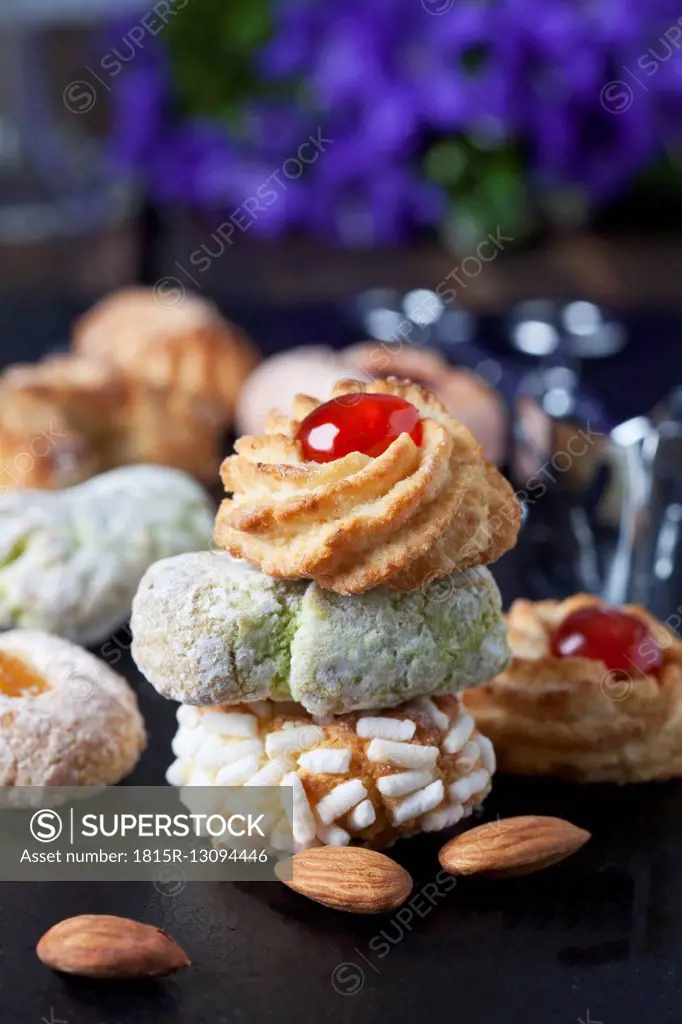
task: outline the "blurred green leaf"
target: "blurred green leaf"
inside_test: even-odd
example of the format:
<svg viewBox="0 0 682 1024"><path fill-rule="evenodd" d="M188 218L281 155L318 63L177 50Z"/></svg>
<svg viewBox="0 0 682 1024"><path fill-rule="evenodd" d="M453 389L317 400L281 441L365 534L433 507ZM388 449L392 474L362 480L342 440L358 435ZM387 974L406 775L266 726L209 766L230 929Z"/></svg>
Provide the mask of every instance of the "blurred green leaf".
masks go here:
<svg viewBox="0 0 682 1024"><path fill-rule="evenodd" d="M466 148L463 142L459 140L448 139L435 144L426 155L425 162L425 169L427 176L437 183L448 187L455 186L467 171L468 167L468 157Z"/></svg>
<svg viewBox="0 0 682 1024"><path fill-rule="evenodd" d="M471 251L490 232L495 232L497 228L519 240L525 238L535 227L535 218L530 202L522 155L517 147L506 143L494 149L478 146L469 138L461 137L436 143L425 157L425 171L431 179L446 187L451 200L449 213L443 232L448 244L461 251Z"/></svg>
<svg viewBox="0 0 682 1024"><path fill-rule="evenodd" d="M489 48L484 44L477 44L469 47L461 53L460 63L465 70L472 75L477 74L485 65L488 59L489 53Z"/></svg>
<svg viewBox="0 0 682 1024"><path fill-rule="evenodd" d="M182 114L222 118L232 126L238 127L238 106L243 100L267 91L260 82L254 67L254 53L270 37L272 26L268 0L192 0L168 24L163 37L170 54L174 80L176 102Z"/></svg>

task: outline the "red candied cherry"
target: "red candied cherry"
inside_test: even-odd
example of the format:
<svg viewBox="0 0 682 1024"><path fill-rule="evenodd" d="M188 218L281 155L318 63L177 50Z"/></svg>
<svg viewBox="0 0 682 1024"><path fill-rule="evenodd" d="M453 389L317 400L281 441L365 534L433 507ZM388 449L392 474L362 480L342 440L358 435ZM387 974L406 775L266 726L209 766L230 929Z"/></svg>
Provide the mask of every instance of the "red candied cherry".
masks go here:
<svg viewBox="0 0 682 1024"><path fill-rule="evenodd" d="M552 654L557 657L578 657L601 661L612 671L629 673L634 669L644 674L657 674L663 662L660 646L648 626L635 616L616 609L591 607L579 610L568 616L554 632L551 642Z"/></svg>
<svg viewBox="0 0 682 1024"><path fill-rule="evenodd" d="M341 396L319 406L303 420L295 437L301 443L305 460L321 463L331 462L355 451L373 457L379 456L403 433L408 433L417 446L422 444L422 425L419 411L410 403L401 398L388 394L354 393Z"/></svg>

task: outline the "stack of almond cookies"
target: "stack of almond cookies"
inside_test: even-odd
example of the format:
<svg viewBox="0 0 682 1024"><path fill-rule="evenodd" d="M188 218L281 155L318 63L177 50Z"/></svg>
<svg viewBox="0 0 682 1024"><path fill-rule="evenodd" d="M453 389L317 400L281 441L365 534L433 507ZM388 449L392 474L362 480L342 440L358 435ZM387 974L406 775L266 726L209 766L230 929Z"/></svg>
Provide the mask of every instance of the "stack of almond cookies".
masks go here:
<svg viewBox="0 0 682 1024"><path fill-rule="evenodd" d="M411 383L388 379L359 387L358 382L340 381L326 404L299 395L291 418L273 412L265 436L240 438L221 471L229 497L220 507L214 532L218 550L168 558L150 567L132 605L133 656L141 670L160 693L181 703L168 782L180 786L289 786L293 791L292 825L296 850L321 844L386 846L400 836L446 828L470 814L488 793L495 765L493 750L461 703L459 692L491 678L507 664L509 657L499 592L486 566L515 544L520 518L518 503L505 479L485 460L475 438L428 393Z"/></svg>
<svg viewBox="0 0 682 1024"><path fill-rule="evenodd" d="M75 324L69 353L50 356L37 363L12 365L0 372L0 485L4 491L26 488L58 489L82 482L97 473L128 464L153 463L181 469L204 481L213 477L220 462L224 432L231 426L235 404L243 383L259 359L258 352L241 330L224 320L214 305L191 293L161 294L158 289L126 288L99 302Z"/></svg>

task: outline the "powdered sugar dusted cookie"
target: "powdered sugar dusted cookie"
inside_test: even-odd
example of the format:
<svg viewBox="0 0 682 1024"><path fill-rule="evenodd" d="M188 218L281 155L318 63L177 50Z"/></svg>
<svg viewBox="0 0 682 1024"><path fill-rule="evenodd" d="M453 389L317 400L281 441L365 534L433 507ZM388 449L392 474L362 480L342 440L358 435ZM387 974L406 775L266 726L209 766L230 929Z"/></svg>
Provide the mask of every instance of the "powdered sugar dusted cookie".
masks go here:
<svg viewBox="0 0 682 1024"><path fill-rule="evenodd" d="M16 630L0 635L0 786L89 786L116 783L132 770L146 744L145 730L135 695L125 680L95 656L63 639L33 630Z"/></svg>
<svg viewBox="0 0 682 1024"><path fill-rule="evenodd" d="M405 594L381 588L347 598L322 589L316 583L276 580L226 554L203 552L167 559L152 566L143 578L132 606L133 655L140 669L161 694L188 704L211 705L268 699L297 701L311 714L340 714L359 709L392 707L418 695L448 694L487 679L507 663L508 654L499 593L491 574L484 568L472 569Z"/></svg>
<svg viewBox="0 0 682 1024"><path fill-rule="evenodd" d="M205 709L185 706L178 709L179 728L172 744L176 760L166 773L169 784L188 787L289 786L293 788L293 833L295 850L318 845L348 845L351 841L382 848L402 836L448 828L472 813L488 793L495 764L492 744L476 730L473 718L463 709L457 696L421 698L387 711L315 720L298 705L269 702ZM221 813L220 795L216 795L215 813ZM279 830L284 839L287 829Z"/></svg>
<svg viewBox="0 0 682 1024"><path fill-rule="evenodd" d="M92 644L107 637L127 617L135 590L146 569L156 559L207 544L211 536L213 506L203 489L183 472L163 467L142 465L113 470L65 491L22 490L4 495L0 504L0 629L15 626L40 628L83 644Z"/></svg>

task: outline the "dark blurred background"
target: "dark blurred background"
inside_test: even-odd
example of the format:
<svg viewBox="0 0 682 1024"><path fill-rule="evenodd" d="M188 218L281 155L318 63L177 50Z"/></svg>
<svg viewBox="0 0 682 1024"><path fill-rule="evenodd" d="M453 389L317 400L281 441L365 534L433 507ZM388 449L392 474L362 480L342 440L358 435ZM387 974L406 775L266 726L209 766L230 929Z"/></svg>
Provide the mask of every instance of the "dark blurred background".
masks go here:
<svg viewBox="0 0 682 1024"><path fill-rule="evenodd" d="M468 422L522 491L576 428L587 427L602 438L581 470L571 464L531 519L550 518L533 563L551 567L552 583L526 581L528 595L586 587L623 599L629 587L608 584L596 553L599 511L621 548L635 548L632 524L652 498L653 448L643 477L640 457L655 423L679 423L682 379L682 176L682 12L668 0L535 0L230 0L119 0L117 7L94 0L3 0L0 10L0 353L5 364L66 347L73 317L110 290L135 281L151 286L160 306L172 305L191 290L217 301L227 316L246 327L265 356L304 344L341 348L366 338L390 354L435 352L467 375L452 381L452 410ZM643 571L649 579L668 510L680 504L669 488L654 514ZM574 538L570 572L556 571L559 536ZM430 382L441 372L419 362L400 372ZM309 364L298 362L289 374L305 390ZM615 484L602 478L603 462L620 473Z"/></svg>

